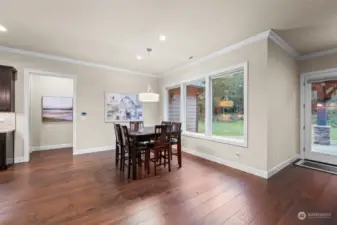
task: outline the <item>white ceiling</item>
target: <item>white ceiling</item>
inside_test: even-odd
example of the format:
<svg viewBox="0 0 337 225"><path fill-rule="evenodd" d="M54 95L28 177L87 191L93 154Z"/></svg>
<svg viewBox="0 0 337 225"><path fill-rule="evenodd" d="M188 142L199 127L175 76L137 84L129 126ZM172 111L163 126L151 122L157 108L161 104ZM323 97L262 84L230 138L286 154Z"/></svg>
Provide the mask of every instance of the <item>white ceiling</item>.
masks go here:
<svg viewBox="0 0 337 225"><path fill-rule="evenodd" d="M148 73L159 74L181 65L187 63L190 56L201 57L263 31L274 28L280 36L301 54L337 47L337 0L331 0L25 0L0 0L0 23L7 27L8 33L0 33L0 45L78 59ZM160 34L164 34L168 37L166 42L162 43L158 40ZM154 49L149 59L145 51L148 46ZM139 61L135 59L138 54L142 55L144 60Z"/></svg>

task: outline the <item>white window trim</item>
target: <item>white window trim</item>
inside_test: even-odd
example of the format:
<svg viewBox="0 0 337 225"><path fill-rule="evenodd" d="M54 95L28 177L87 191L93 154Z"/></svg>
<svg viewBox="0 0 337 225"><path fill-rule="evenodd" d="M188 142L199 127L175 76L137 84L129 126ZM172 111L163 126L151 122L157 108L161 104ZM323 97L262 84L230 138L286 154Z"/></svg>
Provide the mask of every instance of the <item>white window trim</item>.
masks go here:
<svg viewBox="0 0 337 225"><path fill-rule="evenodd" d="M187 119L187 100L187 86L192 84L198 81L206 81L205 79L203 76L203 78L190 81L182 84L183 88L184 88L183 97L183 102L184 120L184 124L182 124L182 127L185 129L182 129L184 133L188 133L197 134L205 135L206 132L206 130L205 130L205 133L201 133L191 132L186 130L187 124L186 125ZM205 83L205 95L206 93L206 82ZM206 110L206 101L205 102L205 112ZM205 114L205 122L206 120L206 112ZM206 125L205 123L205 129L206 129ZM204 99L206 100L206 98Z"/></svg>
<svg viewBox="0 0 337 225"><path fill-rule="evenodd" d="M163 90L164 94L164 112L164 120L168 120L168 90L175 88L180 87L181 93L180 100L181 104L180 111L180 120L182 123L183 136L187 136L210 141L234 145L243 147L248 148L248 82L248 61L240 64L222 69L200 76L187 80L182 81L178 83L169 85L165 85ZM223 76L227 73L229 74L237 70L240 70L243 69L244 75L244 111L245 109L244 118L244 138L240 139L229 137L224 137L212 135L212 96L212 91L211 80ZM205 133L201 133L191 132L186 131L186 86L192 83L201 80L205 80Z"/></svg>
<svg viewBox="0 0 337 225"><path fill-rule="evenodd" d="M180 88L180 121L182 124L182 129L184 130L183 124L184 124L183 116L184 112L183 107L184 102L182 97L183 89L183 84L173 84L175 85L165 86L163 91L164 101L163 100L164 108L163 112L164 114L164 121L168 121L169 116L168 115L168 100L169 94L168 96L168 91L172 89Z"/></svg>

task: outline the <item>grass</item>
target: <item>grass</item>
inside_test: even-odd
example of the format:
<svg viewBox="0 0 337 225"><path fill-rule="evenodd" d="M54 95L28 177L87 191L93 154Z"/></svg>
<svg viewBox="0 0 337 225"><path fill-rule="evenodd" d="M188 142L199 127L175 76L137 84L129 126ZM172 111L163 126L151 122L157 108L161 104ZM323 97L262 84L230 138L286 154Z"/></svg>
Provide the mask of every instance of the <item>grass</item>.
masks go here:
<svg viewBox="0 0 337 225"><path fill-rule="evenodd" d="M218 136L243 136L243 121L240 120L236 122L231 122L227 123L225 122L213 121L212 130L213 128L213 135ZM198 126L199 133L204 133L205 131L205 125L204 121L199 121Z"/></svg>
<svg viewBox="0 0 337 225"><path fill-rule="evenodd" d="M239 120L241 121L227 123L225 122L213 121L213 135L220 136L243 136L243 121ZM199 133L204 133L205 131L205 125L204 121L199 121L198 125ZM331 140L337 140L337 128L331 128Z"/></svg>
<svg viewBox="0 0 337 225"><path fill-rule="evenodd" d="M337 140L337 128L331 128L331 140Z"/></svg>

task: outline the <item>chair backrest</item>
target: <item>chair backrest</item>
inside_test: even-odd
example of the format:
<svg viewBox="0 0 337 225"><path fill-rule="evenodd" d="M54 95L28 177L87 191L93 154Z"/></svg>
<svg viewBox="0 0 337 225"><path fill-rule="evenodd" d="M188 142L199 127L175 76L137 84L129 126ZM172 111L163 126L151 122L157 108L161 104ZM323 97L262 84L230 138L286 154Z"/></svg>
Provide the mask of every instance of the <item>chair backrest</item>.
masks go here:
<svg viewBox="0 0 337 225"><path fill-rule="evenodd" d="M171 125L173 123L169 121L163 121L162 120L161 125Z"/></svg>
<svg viewBox="0 0 337 225"><path fill-rule="evenodd" d="M133 131L137 131L143 128L144 128L144 122L142 121L130 121L130 130Z"/></svg>
<svg viewBox="0 0 337 225"><path fill-rule="evenodd" d="M116 142L119 144L124 144L121 142L123 142L121 130L121 128L120 124L116 124L115 122L114 127L116 139Z"/></svg>
<svg viewBox="0 0 337 225"><path fill-rule="evenodd" d="M159 143L163 143L164 144L169 142L170 138L171 129L171 125L156 125L155 128L155 142Z"/></svg>
<svg viewBox="0 0 337 225"><path fill-rule="evenodd" d="M124 148L125 146L129 151L131 148L131 144L128 130L127 126L122 126L121 130L123 131L121 132L123 137L124 144Z"/></svg>
<svg viewBox="0 0 337 225"><path fill-rule="evenodd" d="M171 132L171 138L175 138L177 139L180 134L181 130L181 126L182 124L178 122L174 122L172 123Z"/></svg>

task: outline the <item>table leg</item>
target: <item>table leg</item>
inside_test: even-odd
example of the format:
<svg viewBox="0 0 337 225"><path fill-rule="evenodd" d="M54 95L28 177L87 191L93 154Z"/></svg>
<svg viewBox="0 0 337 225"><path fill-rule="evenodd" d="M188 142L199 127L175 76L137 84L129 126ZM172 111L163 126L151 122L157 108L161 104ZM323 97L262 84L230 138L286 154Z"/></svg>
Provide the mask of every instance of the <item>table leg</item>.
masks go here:
<svg viewBox="0 0 337 225"><path fill-rule="evenodd" d="M137 150L136 152L136 144L137 140L133 140L132 148L131 153L132 151L132 176L133 180L136 180L137 178L137 173L136 168L137 170L136 161L136 156L137 158L136 154Z"/></svg>
<svg viewBox="0 0 337 225"><path fill-rule="evenodd" d="M180 168L182 165L182 157L181 142L181 134L179 134L178 137L178 144L177 148L178 158L178 162Z"/></svg>

